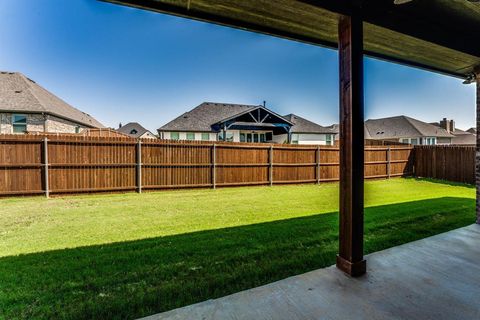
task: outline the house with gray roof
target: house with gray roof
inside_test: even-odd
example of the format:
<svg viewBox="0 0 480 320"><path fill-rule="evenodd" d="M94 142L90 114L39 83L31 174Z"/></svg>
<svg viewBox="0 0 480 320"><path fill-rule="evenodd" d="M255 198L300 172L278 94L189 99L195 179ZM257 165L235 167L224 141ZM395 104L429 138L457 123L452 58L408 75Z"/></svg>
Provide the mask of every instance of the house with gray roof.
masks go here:
<svg viewBox="0 0 480 320"><path fill-rule="evenodd" d="M435 122L431 124L442 128L454 136L452 139L451 144L456 145L476 145L476 131L469 130L465 131L455 127L455 123L454 120L450 120L444 117L440 122Z"/></svg>
<svg viewBox="0 0 480 320"><path fill-rule="evenodd" d="M83 130L89 128L103 128L104 126L90 115L75 108L59 98L19 72L0 72L0 134L24 133L37 132L60 133L79 133Z"/></svg>
<svg viewBox="0 0 480 320"><path fill-rule="evenodd" d="M117 131L121 133L125 134L133 138L140 139L155 139L157 138L152 132L145 128L143 126L136 122L131 122L124 125L120 125Z"/></svg>
<svg viewBox="0 0 480 320"><path fill-rule="evenodd" d="M181 115L158 129L160 139L185 140L221 141L265 143L267 142L274 143L322 144L334 144L336 131L331 127L323 127L308 120L292 114L281 116L263 105L247 105L205 102Z"/></svg>
<svg viewBox="0 0 480 320"><path fill-rule="evenodd" d="M333 125L325 127L318 124L309 120L294 114L291 114L284 116L284 117L294 124L291 130L291 137L292 143L305 144L333 145L338 135L338 125Z"/></svg>
<svg viewBox="0 0 480 320"><path fill-rule="evenodd" d="M452 140L455 136L442 127L428 123L402 115L393 117L377 119L370 119L365 122L365 139L391 141L411 144L416 145L426 145L451 144Z"/></svg>

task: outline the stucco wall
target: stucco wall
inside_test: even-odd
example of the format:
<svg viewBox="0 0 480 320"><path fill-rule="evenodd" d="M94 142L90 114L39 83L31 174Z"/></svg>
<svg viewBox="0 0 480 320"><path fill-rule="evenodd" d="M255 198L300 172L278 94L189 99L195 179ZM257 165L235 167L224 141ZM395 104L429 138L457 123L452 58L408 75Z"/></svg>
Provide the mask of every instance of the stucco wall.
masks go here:
<svg viewBox="0 0 480 320"><path fill-rule="evenodd" d="M35 114L25 114L27 118L27 132L39 132L62 133L76 133L76 128L78 127L80 131L86 127L82 125L79 125L71 121L63 119L53 116L49 115ZM12 123L13 113L0 113L0 133L5 134L9 134L13 133L13 128Z"/></svg>

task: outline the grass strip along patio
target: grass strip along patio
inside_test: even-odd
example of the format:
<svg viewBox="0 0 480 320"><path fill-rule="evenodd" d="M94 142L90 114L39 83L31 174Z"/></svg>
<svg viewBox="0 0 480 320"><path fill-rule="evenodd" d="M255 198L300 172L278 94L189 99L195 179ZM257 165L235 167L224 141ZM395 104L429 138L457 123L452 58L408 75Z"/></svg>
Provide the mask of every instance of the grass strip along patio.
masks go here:
<svg viewBox="0 0 480 320"><path fill-rule="evenodd" d="M314 185L236 188L212 190L189 190L134 194L87 195L47 199L41 197L0 199L0 319L89 319L96 318L126 319L144 316L235 292L329 265L334 264L338 243L338 183ZM475 190L472 186L409 178L366 182L365 251L369 253L474 223Z"/></svg>

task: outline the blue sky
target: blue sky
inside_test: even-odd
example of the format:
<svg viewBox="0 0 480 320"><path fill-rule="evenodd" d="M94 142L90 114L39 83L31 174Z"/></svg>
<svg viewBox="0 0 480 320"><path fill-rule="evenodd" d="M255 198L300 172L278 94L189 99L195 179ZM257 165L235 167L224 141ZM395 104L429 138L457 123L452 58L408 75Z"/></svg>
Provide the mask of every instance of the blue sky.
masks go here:
<svg viewBox="0 0 480 320"><path fill-rule="evenodd" d="M327 126L338 121L338 98L337 51L204 23L88 0L1 0L0 5L0 71L20 71L74 106L92 115L107 126L115 127L121 122L138 121L153 130L204 101L257 104L267 101L267 106L280 114L295 113ZM374 118L404 114L429 122L446 117L456 119L457 127L466 129L474 125L475 113L475 94L473 85L463 85L460 80L423 71L367 58L365 62L366 84L365 118Z"/></svg>

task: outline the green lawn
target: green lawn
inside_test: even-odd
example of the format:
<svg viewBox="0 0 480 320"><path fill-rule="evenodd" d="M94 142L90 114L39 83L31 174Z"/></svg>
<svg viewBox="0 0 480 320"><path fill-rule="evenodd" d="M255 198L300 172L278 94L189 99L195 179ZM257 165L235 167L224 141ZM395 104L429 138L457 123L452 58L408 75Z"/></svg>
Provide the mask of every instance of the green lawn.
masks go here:
<svg viewBox="0 0 480 320"><path fill-rule="evenodd" d="M311 270L333 264L337 250L338 216L338 184L333 184L174 191L137 194L92 195L45 199L40 197L0 199L0 318L15 319L51 319L134 318L221 296ZM470 186L411 179L393 179L366 182L365 251L372 252L474 223L475 189Z"/></svg>

